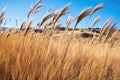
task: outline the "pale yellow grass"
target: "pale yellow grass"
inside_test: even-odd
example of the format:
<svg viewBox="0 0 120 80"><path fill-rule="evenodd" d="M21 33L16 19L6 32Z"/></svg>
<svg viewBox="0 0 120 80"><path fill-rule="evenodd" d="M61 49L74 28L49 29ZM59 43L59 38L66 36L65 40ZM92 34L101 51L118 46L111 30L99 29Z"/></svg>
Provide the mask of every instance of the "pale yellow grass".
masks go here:
<svg viewBox="0 0 120 80"><path fill-rule="evenodd" d="M98 42L90 43L90 39L85 39L79 38L81 39L72 38L71 42L69 44L69 39L70 41L71 37L69 34L59 33L53 33L55 32L49 33L33 33L29 31L27 35L24 37L22 32L15 34L8 36L10 37L1 36L0 39L0 80L28 80L120 80L120 63L119 65L120 59L120 46L116 45L115 45L111 47L111 44L107 42L105 43Z"/></svg>

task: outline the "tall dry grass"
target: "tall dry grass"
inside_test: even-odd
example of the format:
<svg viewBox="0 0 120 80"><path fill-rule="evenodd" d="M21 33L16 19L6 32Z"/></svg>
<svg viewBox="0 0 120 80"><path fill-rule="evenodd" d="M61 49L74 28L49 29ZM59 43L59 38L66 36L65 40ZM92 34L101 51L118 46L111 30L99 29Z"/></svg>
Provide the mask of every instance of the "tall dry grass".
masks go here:
<svg viewBox="0 0 120 80"><path fill-rule="evenodd" d="M64 35L56 36L55 34L51 35L49 33L45 34L37 33L33 35L30 31L23 39L22 35L22 31L21 33L12 35L11 36L7 38L4 36L0 37L0 79L3 80L26 80L24 79L33 80L49 80L47 79L54 80L81 80L87 80L85 79L92 80L119 80L120 78L120 68L119 70L120 64L119 65L120 57L119 59L120 55L119 47L114 45L114 47L112 47L111 43L105 42L107 43L103 43L95 42L92 44L88 41L83 39L79 39L73 38L69 44L70 36L71 35Z"/></svg>
<svg viewBox="0 0 120 80"><path fill-rule="evenodd" d="M113 23L110 19L106 21L102 28L98 37L97 38L95 34L92 38L88 38L86 39L80 36L76 39L76 34L80 34L75 31L75 29L81 20L90 15L92 11L90 7L83 10L75 19L77 19L74 28L72 32L70 31L65 32L61 31L58 29L61 25L62 24L57 21L61 18L60 17L66 14L69 6L69 4L68 4L61 9L56 11L52 14L47 14L49 15L44 16L39 24L40 27L44 24L43 30L47 32L35 32L35 30L30 29L32 23L32 19L31 19L27 21L25 19L21 25L21 29L24 27L26 28L24 30L20 30L9 29L4 31L0 31L0 80L120 80L120 63L119 65L120 59L120 46L118 45L119 39L120 38L116 37L120 33L119 32L116 28L116 23ZM38 0L30 9L28 15L28 19L32 13L33 14L37 12L41 6L40 5L41 0ZM70 17L68 17L67 25L66 25L68 29L68 27L74 19ZM97 6L92 10L95 12L102 7ZM93 22L93 26L97 23L99 18L98 18ZM52 29L48 29L48 27L52 25L53 25ZM49 12L49 8L47 12ZM58 32L55 31L58 30ZM50 19L49 21L47 20Z"/></svg>

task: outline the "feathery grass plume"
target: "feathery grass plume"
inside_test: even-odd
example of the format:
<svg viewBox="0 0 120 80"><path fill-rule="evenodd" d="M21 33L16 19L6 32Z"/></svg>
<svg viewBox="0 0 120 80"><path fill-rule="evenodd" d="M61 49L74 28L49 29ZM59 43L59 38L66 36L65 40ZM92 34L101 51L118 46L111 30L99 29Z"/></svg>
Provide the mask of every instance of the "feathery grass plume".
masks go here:
<svg viewBox="0 0 120 80"><path fill-rule="evenodd" d="M47 22L46 22L43 29L44 29L45 32L47 28L47 27L53 24L53 21L51 20Z"/></svg>
<svg viewBox="0 0 120 80"><path fill-rule="evenodd" d="M82 11L77 17L77 21L74 27L74 29L75 29L80 21L84 18L90 15L91 9L91 7L89 7L87 8L82 10Z"/></svg>
<svg viewBox="0 0 120 80"><path fill-rule="evenodd" d="M73 20L71 16L68 16L68 18L66 23L67 27L66 25L66 30L68 30L68 28L72 22Z"/></svg>
<svg viewBox="0 0 120 80"><path fill-rule="evenodd" d="M29 18L32 13L33 15L39 11L39 9L43 6L41 5L40 4L41 0L37 0L37 2L32 6L30 8L28 12L28 13L27 17Z"/></svg>
<svg viewBox="0 0 120 80"><path fill-rule="evenodd" d="M24 37L27 33L32 23L32 19L30 19L30 20L27 24L25 28L24 35Z"/></svg>
<svg viewBox="0 0 120 80"><path fill-rule="evenodd" d="M110 25L106 32L106 35L103 41L104 42L105 42L110 38L114 37L115 35L112 34L116 33L117 29L116 28L117 23L113 23L115 24Z"/></svg>
<svg viewBox="0 0 120 80"><path fill-rule="evenodd" d="M33 9L38 8L36 7L42 6L38 4L40 4L42 0L36 0L38 1L34 4Z"/></svg>
<svg viewBox="0 0 120 80"><path fill-rule="evenodd" d="M4 13L5 15L5 11L7 7L4 7L0 14L0 24L2 24L2 23L5 18Z"/></svg>
<svg viewBox="0 0 120 80"><path fill-rule="evenodd" d="M99 41L101 41L104 34L105 36L107 32L107 31L111 25L112 23L112 19L111 18L107 20L100 31L100 37Z"/></svg>
<svg viewBox="0 0 120 80"><path fill-rule="evenodd" d="M52 17L53 17L53 13L50 14L48 13L44 15L40 23L39 23L36 25L40 28L46 21Z"/></svg>
<svg viewBox="0 0 120 80"><path fill-rule="evenodd" d="M96 6L92 11L90 15L90 16L94 14L97 10L104 8L104 7L103 3L101 3L97 5Z"/></svg>
<svg viewBox="0 0 120 80"><path fill-rule="evenodd" d="M26 18L22 23L20 29L23 29L26 25Z"/></svg>
<svg viewBox="0 0 120 80"><path fill-rule="evenodd" d="M88 20L86 24L87 25L92 15L98 10L104 8L103 3L101 3L97 5L96 6L91 12Z"/></svg>
<svg viewBox="0 0 120 80"><path fill-rule="evenodd" d="M69 2L68 4L63 7L62 9L58 10L53 14L55 14L53 20L53 22L57 22L59 18L67 13L66 11L67 11L70 4Z"/></svg>
<svg viewBox="0 0 120 80"><path fill-rule="evenodd" d="M37 8L33 10L32 14L36 14L40 9L42 6L37 6L39 7L35 7Z"/></svg>
<svg viewBox="0 0 120 80"><path fill-rule="evenodd" d="M99 16L95 18L93 24L92 25L92 29L100 20L101 16Z"/></svg>
<svg viewBox="0 0 120 80"><path fill-rule="evenodd" d="M99 22L101 17L99 16L95 18L92 25L91 32L92 32L94 26Z"/></svg>
<svg viewBox="0 0 120 80"><path fill-rule="evenodd" d="M54 13L52 21L55 23L55 21L54 21L57 16L58 15L60 10L56 10ZM63 12L65 13L61 13L61 17L62 16L69 13L70 12ZM56 20L56 22L57 22L57 21Z"/></svg>
<svg viewBox="0 0 120 80"><path fill-rule="evenodd" d="M29 18L32 12L32 5L31 5L28 11L27 17Z"/></svg>
<svg viewBox="0 0 120 80"><path fill-rule="evenodd" d="M58 21L56 24L55 22L54 29L55 30L57 30L61 25L60 21L59 23Z"/></svg>
<svg viewBox="0 0 120 80"><path fill-rule="evenodd" d="M102 35L105 34L107 29L108 29L112 22L112 19L110 17L104 24L100 31L101 36Z"/></svg>
<svg viewBox="0 0 120 80"><path fill-rule="evenodd" d="M54 21L57 16L57 15L59 12L59 10L56 10L54 13L54 15L52 21Z"/></svg>

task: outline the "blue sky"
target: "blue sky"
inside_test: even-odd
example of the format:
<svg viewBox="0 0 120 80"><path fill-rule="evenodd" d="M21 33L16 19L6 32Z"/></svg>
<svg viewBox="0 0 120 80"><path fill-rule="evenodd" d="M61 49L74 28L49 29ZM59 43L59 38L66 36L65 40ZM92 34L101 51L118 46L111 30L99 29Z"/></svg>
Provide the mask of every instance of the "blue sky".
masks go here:
<svg viewBox="0 0 120 80"><path fill-rule="evenodd" d="M106 20L110 17L113 17L114 18L114 22L118 22L119 23L117 26L118 27L120 28L120 24L119 21L120 23L120 10L119 3L120 5L120 0L113 0L115 1L111 0L42 0L42 5L43 5L39 12L38 13L34 15L33 23L32 26L36 25L41 19L42 17L46 12L49 7L53 5L54 7L51 12L55 12L54 11L61 8L66 4L70 2L71 2L71 4L68 11L70 11L70 13L65 16L64 16L60 19L62 23L62 26L65 26L65 23L67 19L67 16L71 15L73 17L77 16L82 10L84 8L86 8L90 6L93 7L95 7L97 4L102 3L104 4L105 8L102 9L96 12L89 21L89 22L90 23L86 24L88 20L88 18L83 19L79 24L78 27L91 27L92 21L93 23L94 18L100 15L101 17L101 21L94 27L102 27L102 26ZM8 6L7 7L5 15L7 17L12 17L12 19L10 23L7 23L6 27L14 27L15 25L15 20L18 19L19 26L26 17L27 19L27 13L29 9L30 6L36 2L36 0L0 0L0 12L4 6ZM75 23L73 22L71 25L71 27L74 26Z"/></svg>

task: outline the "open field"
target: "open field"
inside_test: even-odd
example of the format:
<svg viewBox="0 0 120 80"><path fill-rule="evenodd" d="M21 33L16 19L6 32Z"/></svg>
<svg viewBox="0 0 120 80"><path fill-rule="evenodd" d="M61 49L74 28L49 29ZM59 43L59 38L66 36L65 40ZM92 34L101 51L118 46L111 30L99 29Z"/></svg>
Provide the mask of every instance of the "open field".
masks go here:
<svg viewBox="0 0 120 80"><path fill-rule="evenodd" d="M119 80L120 78L120 63L119 65L120 59L120 46L118 45L106 42L98 42L97 40L92 43L91 44L92 38L81 38L83 37L76 38L75 36L71 38L70 32L60 31L56 32L56 31L52 32L42 33L36 33L33 31L29 31L27 35L25 36L23 35L23 31L12 33L15 31L11 31L11 35L7 36L7 33L3 32L0 36L0 80L27 80L56 80ZM74 33L78 34L80 32L78 31ZM119 38L118 41L120 41ZM117 40L116 43L118 43Z"/></svg>
<svg viewBox="0 0 120 80"><path fill-rule="evenodd" d="M39 10L42 6L40 5L41 1L42 0L37 0L37 2L32 6L30 8L27 15L27 19L21 23L21 25L17 28L8 29L4 30L5 29L0 28L0 80L120 80L120 32L116 27L116 23L115 23L110 19L109 19L105 22L101 28L94 28L95 25L99 22L100 18L100 16L96 17L93 22L93 23L89 29L83 29L77 28L77 26L80 22L82 20L86 17L90 19L95 12L104 7L103 4L99 4L94 8L89 7L82 10L80 14L73 18L69 15L66 23L66 27L61 27L60 18L61 17L68 13L67 10L70 4L65 5L64 7L52 13L50 13L51 7L42 18L40 22L36 25L34 25L38 27L36 28L31 28L31 25L33 20L31 16L33 17ZM3 26L4 21L5 17L4 15L6 8L5 8L1 11L0 16L0 26ZM73 28L70 28L70 25L73 21L75 24ZM16 19L16 27L18 21Z"/></svg>

